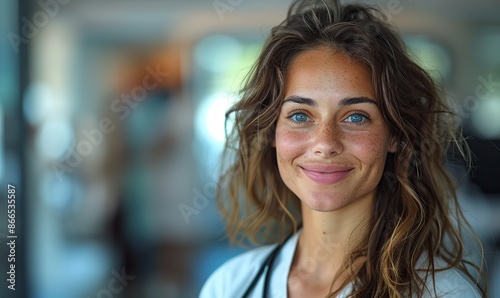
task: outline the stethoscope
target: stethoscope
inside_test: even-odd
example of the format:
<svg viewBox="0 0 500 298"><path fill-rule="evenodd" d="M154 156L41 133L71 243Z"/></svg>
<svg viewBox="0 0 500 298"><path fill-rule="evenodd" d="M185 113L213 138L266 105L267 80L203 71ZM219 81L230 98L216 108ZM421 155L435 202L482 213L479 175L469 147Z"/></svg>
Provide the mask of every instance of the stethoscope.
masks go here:
<svg viewBox="0 0 500 298"><path fill-rule="evenodd" d="M259 269L259 270L246 290L242 296L242 298L247 298L253 290L257 284L260 278L266 269L266 275L265 275L263 291L262 296L263 298L267 298L267 291L269 287L269 283L272 271L271 269L273 265L275 259L281 250L283 246L291 237L295 233L291 233L284 241L271 251L271 252L267 257Z"/></svg>

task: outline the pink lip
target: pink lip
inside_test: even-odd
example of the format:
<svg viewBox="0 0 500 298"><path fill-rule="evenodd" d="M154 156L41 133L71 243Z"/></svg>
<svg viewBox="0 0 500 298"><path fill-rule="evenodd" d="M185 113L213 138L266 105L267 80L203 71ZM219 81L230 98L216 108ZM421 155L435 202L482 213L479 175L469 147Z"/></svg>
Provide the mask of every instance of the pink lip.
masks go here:
<svg viewBox="0 0 500 298"><path fill-rule="evenodd" d="M307 165L305 166L301 166L301 168L306 175L313 181L319 184L333 184L340 181L346 177L350 172L354 168L345 166L323 165Z"/></svg>

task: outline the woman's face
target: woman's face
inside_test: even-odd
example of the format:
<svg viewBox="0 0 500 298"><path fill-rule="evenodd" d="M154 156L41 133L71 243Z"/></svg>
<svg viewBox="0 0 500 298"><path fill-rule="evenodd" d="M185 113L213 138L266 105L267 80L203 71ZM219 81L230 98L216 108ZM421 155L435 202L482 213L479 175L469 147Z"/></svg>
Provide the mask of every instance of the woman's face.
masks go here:
<svg viewBox="0 0 500 298"><path fill-rule="evenodd" d="M342 52L323 47L303 52L294 59L287 70L285 97L277 123L274 145L276 149L279 172L284 182L300 199L305 206L318 211L332 211L341 209L354 203L372 203L375 196L377 186L381 179L387 154L396 150L396 142L392 141L388 129L379 109L379 101L375 96L368 69L362 64L351 59Z"/></svg>

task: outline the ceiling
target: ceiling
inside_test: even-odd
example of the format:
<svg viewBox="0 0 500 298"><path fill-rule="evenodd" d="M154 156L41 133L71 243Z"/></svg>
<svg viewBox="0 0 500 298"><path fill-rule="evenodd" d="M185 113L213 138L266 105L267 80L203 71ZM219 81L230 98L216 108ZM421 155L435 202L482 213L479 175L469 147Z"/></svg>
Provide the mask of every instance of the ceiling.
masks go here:
<svg viewBox="0 0 500 298"><path fill-rule="evenodd" d="M149 38L156 35L168 36L169 38L190 39L213 32L253 28L264 31L277 24L284 18L288 6L292 0L140 0L72 0L63 6L61 15L77 25L103 34L117 36L121 34L133 38ZM404 18L412 19L416 22L425 22L424 18L441 21L457 22L469 24L482 24L500 26L500 0L367 0L362 2L375 5L386 11L397 11L393 14L395 23ZM214 7L219 5L219 11Z"/></svg>

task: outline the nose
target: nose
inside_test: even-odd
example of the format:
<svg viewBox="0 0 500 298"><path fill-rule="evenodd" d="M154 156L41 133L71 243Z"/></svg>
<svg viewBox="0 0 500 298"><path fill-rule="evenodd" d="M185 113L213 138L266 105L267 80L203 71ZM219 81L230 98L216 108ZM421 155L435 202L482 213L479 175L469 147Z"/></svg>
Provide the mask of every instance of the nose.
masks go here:
<svg viewBox="0 0 500 298"><path fill-rule="evenodd" d="M318 127L318 128L315 132L312 149L315 154L321 157L326 158L336 155L340 154L343 150L343 146L342 141L343 133L339 127L334 123L328 122L330 123L324 123Z"/></svg>

